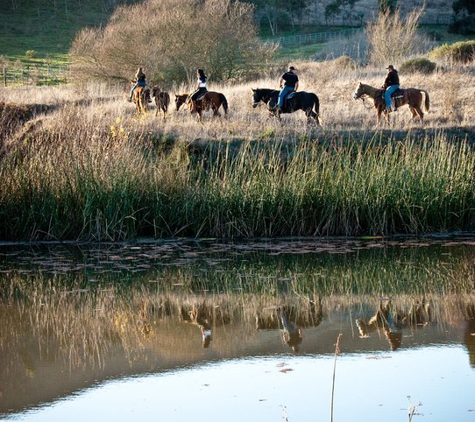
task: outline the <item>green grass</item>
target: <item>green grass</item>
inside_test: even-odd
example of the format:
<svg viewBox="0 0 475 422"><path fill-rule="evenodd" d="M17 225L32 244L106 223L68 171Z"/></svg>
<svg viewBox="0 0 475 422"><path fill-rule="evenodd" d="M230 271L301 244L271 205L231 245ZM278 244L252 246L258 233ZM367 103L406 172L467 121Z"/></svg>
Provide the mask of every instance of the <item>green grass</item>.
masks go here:
<svg viewBox="0 0 475 422"><path fill-rule="evenodd" d="M141 139L136 136L118 138L89 127L77 127L72 122L57 131L39 133L29 147L22 145L3 161L0 176L2 180L0 218L5 222L0 229L0 240L56 239L119 240L141 237L167 237L174 236L236 238L331 235L365 235L463 230L473 230L475 203L472 186L475 165L475 153L464 143L450 144L442 134L421 143L408 138L402 142L386 142L375 138L365 143L334 145L330 148L313 140L299 143L245 142L235 152L217 142L210 146L205 155L197 158L178 146L168 154L160 154L148 147L140 150ZM52 146L62 144L61 150Z"/></svg>

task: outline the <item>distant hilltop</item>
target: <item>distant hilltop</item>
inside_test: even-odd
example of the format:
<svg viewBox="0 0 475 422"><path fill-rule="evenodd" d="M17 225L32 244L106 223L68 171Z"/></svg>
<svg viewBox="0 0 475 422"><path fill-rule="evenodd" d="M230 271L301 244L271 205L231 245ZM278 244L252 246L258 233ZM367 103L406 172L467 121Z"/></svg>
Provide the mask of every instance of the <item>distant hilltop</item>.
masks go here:
<svg viewBox="0 0 475 422"><path fill-rule="evenodd" d="M353 5L343 5L341 1L335 0L314 0L308 7L308 13L304 19L303 24L315 24L345 26L361 26L379 12L378 5L378 0L352 0ZM424 12L420 21L421 24L442 24L447 25L451 23L453 12L452 5L455 0L431 0L427 1L419 0L397 0L397 7L403 16L415 9L421 9L425 3Z"/></svg>

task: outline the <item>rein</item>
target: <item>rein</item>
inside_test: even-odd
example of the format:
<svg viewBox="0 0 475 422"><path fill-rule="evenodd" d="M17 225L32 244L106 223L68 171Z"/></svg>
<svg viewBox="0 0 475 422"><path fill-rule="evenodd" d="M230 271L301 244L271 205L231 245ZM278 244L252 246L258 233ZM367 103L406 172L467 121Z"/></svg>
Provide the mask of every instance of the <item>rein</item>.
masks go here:
<svg viewBox="0 0 475 422"><path fill-rule="evenodd" d="M373 100L373 104L367 104L365 101L366 97L372 98L367 95L368 94L364 94L358 98L361 99L365 108L368 109L370 109L374 107L374 98Z"/></svg>

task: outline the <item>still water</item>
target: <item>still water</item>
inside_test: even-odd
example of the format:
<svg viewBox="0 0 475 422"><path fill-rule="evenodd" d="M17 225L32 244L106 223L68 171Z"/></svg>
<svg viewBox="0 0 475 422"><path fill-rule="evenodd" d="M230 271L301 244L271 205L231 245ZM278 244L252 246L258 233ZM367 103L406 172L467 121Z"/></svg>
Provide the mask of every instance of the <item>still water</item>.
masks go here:
<svg viewBox="0 0 475 422"><path fill-rule="evenodd" d="M316 421L329 420L340 421L475 421L475 238L467 236L414 239L286 239L240 243L210 240L181 240L124 244L84 244L0 245L0 420L43 421L133 421L137 420L198 421Z"/></svg>

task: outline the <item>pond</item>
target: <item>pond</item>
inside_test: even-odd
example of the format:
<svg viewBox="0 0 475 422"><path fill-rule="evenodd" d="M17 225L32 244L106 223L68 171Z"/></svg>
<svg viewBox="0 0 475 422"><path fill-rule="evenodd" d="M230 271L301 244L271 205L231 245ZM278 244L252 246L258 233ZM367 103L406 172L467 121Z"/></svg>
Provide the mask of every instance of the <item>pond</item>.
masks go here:
<svg viewBox="0 0 475 422"><path fill-rule="evenodd" d="M475 235L454 235L417 238L303 239L265 239L243 242L224 242L213 239L145 241L116 244L1 244L0 252L0 420L43 421L165 420L248 421L372 421L439 420L475 421Z"/></svg>

